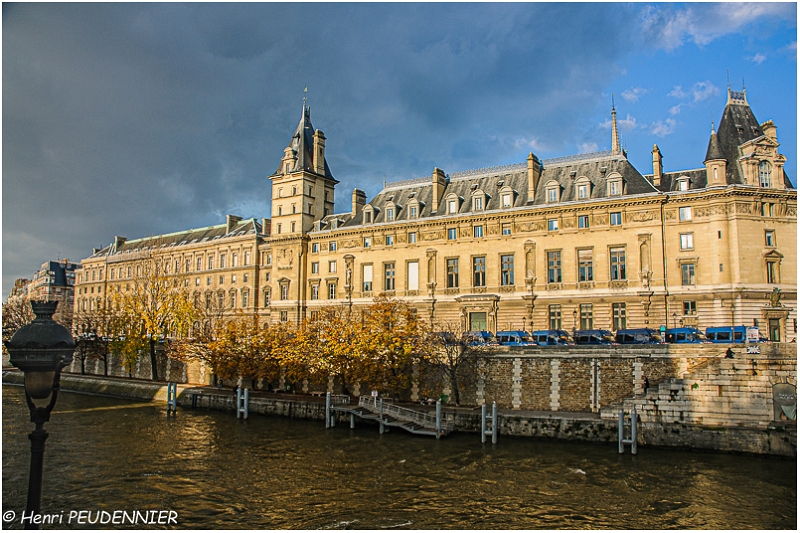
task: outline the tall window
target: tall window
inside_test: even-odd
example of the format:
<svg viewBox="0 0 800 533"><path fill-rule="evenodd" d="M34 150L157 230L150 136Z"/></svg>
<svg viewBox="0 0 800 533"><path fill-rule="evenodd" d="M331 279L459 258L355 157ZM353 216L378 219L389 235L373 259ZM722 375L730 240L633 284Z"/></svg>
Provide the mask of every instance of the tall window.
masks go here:
<svg viewBox="0 0 800 533"><path fill-rule="evenodd" d="M196 263L196 271L201 271L202 269L202 257L198 257ZM128 277L130 277L130 266L129 268Z"/></svg>
<svg viewBox="0 0 800 533"><path fill-rule="evenodd" d="M282 286L281 284L281 300L288 300L288 286L287 284L283 284Z"/></svg>
<svg viewBox="0 0 800 533"><path fill-rule="evenodd" d="M774 247L775 245L775 231L773 230L765 230L765 245L768 247Z"/></svg>
<svg viewBox="0 0 800 533"><path fill-rule="evenodd" d="M683 301L683 315L697 315L697 310L696 301Z"/></svg>
<svg viewBox="0 0 800 533"><path fill-rule="evenodd" d="M473 209L477 211L482 210L483 210L484 201L483 197L479 196L475 196L473 199Z"/></svg>
<svg viewBox="0 0 800 533"><path fill-rule="evenodd" d="M224 254L220 254L220 268L225 268L226 266L226 255Z"/></svg>
<svg viewBox="0 0 800 533"><path fill-rule="evenodd" d="M758 167L759 181L759 186L767 188L771 187L771 167L770 163L766 161L760 162Z"/></svg>
<svg viewBox="0 0 800 533"><path fill-rule="evenodd" d="M452 258L446 260L447 288L453 288L458 287L458 258Z"/></svg>
<svg viewBox="0 0 800 533"><path fill-rule="evenodd" d="M625 329L626 327L626 303L612 303L612 312L613 328L614 330Z"/></svg>
<svg viewBox="0 0 800 533"><path fill-rule="evenodd" d="M214 268L213 266L214 264L214 258L213 256L209 256L208 259L208 269L210 270Z"/></svg>
<svg viewBox="0 0 800 533"><path fill-rule="evenodd" d="M695 285L695 263L685 263L681 265L682 281L682 285Z"/></svg>
<svg viewBox="0 0 800 533"><path fill-rule="evenodd" d="M582 282L593 281L593 257L592 250L578 250L578 281Z"/></svg>
<svg viewBox="0 0 800 533"><path fill-rule="evenodd" d="M561 329L562 325L561 309L561 305L555 304L557 305L549 305L549 321L550 329L556 330Z"/></svg>
<svg viewBox="0 0 800 533"><path fill-rule="evenodd" d="M680 234L680 250L689 250L693 249L693 233L688 233L686 234Z"/></svg>
<svg viewBox="0 0 800 533"><path fill-rule="evenodd" d="M373 267L370 263L369 265L363 265L362 270L362 280L363 278L362 290L366 292L371 292L373 289Z"/></svg>
<svg viewBox="0 0 800 533"><path fill-rule="evenodd" d="M319 285L314 283L311 287L311 300L318 300L319 298Z"/></svg>
<svg viewBox="0 0 800 533"><path fill-rule="evenodd" d="M314 274L318 274L319 272L319 262L312 262L311 265L311 273Z"/></svg>
<svg viewBox="0 0 800 533"><path fill-rule="evenodd" d="M329 261L329 273L335 273L337 270L337 266L336 261Z"/></svg>
<svg viewBox="0 0 800 533"><path fill-rule="evenodd" d="M548 264L548 283L559 283L562 281L561 262L561 251L555 251L553 252L547 252Z"/></svg>
<svg viewBox="0 0 800 533"><path fill-rule="evenodd" d="M585 330L593 328L593 304L580 304L580 329Z"/></svg>
<svg viewBox="0 0 800 533"><path fill-rule="evenodd" d="M419 261L411 261L407 263L407 290L414 291L419 289Z"/></svg>
<svg viewBox="0 0 800 533"><path fill-rule="evenodd" d="M411 206L409 212L409 217L412 218L417 218L417 212L418 208L415 206Z"/></svg>
<svg viewBox="0 0 800 533"><path fill-rule="evenodd" d="M501 285L506 286L510 286L514 285L514 255L501 255Z"/></svg>
<svg viewBox="0 0 800 533"><path fill-rule="evenodd" d="M486 259L484 255L479 257L473 257L473 287L484 287L486 284Z"/></svg>
<svg viewBox="0 0 800 533"><path fill-rule="evenodd" d="M336 282L331 282L329 283L328 284L328 299L336 299L336 295L337 287Z"/></svg>
<svg viewBox="0 0 800 533"><path fill-rule="evenodd" d="M238 254L236 253L232 253L232 265L233 267L237 267L238 265Z"/></svg>
<svg viewBox="0 0 800 533"><path fill-rule="evenodd" d="M384 265L384 290L389 291L395 291L395 263L391 262Z"/></svg>
<svg viewBox="0 0 800 533"><path fill-rule="evenodd" d="M767 283L778 283L778 274L777 261L766 261L766 279Z"/></svg>
<svg viewBox="0 0 800 533"><path fill-rule="evenodd" d="M626 280L625 248L610 248L610 280Z"/></svg>
<svg viewBox="0 0 800 533"><path fill-rule="evenodd" d="M230 305L232 309L235 308L236 308L236 302L237 298L236 296L236 292L231 292L230 295Z"/></svg>
<svg viewBox="0 0 800 533"><path fill-rule="evenodd" d="M386 211L386 220L389 221L393 221L394 219L394 214L395 212L393 208L387 208Z"/></svg>

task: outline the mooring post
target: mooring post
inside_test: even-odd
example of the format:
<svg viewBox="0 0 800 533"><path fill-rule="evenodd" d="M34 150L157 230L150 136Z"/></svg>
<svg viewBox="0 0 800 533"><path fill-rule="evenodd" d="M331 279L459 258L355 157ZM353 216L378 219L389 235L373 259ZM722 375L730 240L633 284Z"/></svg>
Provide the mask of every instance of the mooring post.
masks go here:
<svg viewBox="0 0 800 533"><path fill-rule="evenodd" d="M624 436L624 412L621 408L618 412L618 449L620 454L624 454L624 446L623 442Z"/></svg>
<svg viewBox="0 0 800 533"><path fill-rule="evenodd" d="M355 428L355 416L351 411L350 416L350 428L353 429Z"/></svg>
<svg viewBox="0 0 800 533"><path fill-rule="evenodd" d="M241 418L242 414L241 405L242 393L242 389L237 387L236 391L237 391L236 401L237 419Z"/></svg>
<svg viewBox="0 0 800 533"><path fill-rule="evenodd" d="M379 433L382 435L384 432L384 428L383 407L383 400L381 397L379 400Z"/></svg>
<svg viewBox="0 0 800 533"><path fill-rule="evenodd" d="M442 413L441 400L437 400L436 405L436 439L439 439L441 435L442 417Z"/></svg>
<svg viewBox="0 0 800 533"><path fill-rule="evenodd" d="M631 411L631 434L632 432L631 441L631 452L634 456L637 452L637 415L635 407Z"/></svg>
<svg viewBox="0 0 800 533"><path fill-rule="evenodd" d="M327 391L326 395L325 412L325 426L328 430L331 426L331 393Z"/></svg>
<svg viewBox="0 0 800 533"><path fill-rule="evenodd" d="M484 402L481 407L481 442L484 443L486 442L486 436L487 432L486 423L487 411L487 407Z"/></svg>
<svg viewBox="0 0 800 533"><path fill-rule="evenodd" d="M492 443L495 444L497 443L498 424L497 411L497 406L495 401L493 401L492 412Z"/></svg>
<svg viewBox="0 0 800 533"><path fill-rule="evenodd" d="M242 417L247 420L249 412L249 389L244 389L243 392L241 388L237 388L237 419Z"/></svg>
<svg viewBox="0 0 800 533"><path fill-rule="evenodd" d="M620 408L618 419L618 431L619 453L623 455L625 443L631 445L631 453L635 455L637 452L637 414L634 406L631 411L631 439L625 439L625 422L624 411Z"/></svg>
<svg viewBox="0 0 800 533"><path fill-rule="evenodd" d="M177 383L168 382L167 387L167 414L176 414L177 402Z"/></svg>

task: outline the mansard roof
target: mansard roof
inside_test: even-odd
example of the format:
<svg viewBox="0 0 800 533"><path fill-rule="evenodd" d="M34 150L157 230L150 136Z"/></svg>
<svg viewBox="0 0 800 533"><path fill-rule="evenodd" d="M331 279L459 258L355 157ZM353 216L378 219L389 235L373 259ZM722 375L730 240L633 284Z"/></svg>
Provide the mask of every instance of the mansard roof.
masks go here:
<svg viewBox="0 0 800 533"><path fill-rule="evenodd" d="M157 248L159 249L205 242L226 238L261 234L262 230L261 225L256 219L247 219L236 222L229 232L227 224L223 224L196 229L192 229L163 235L158 235L132 240L125 240L117 244L113 243L99 250L92 255L93 258L143 250Z"/></svg>
<svg viewBox="0 0 800 533"><path fill-rule="evenodd" d="M590 183L589 200L608 198L607 182L611 179L622 178L622 196L652 193L658 192L630 163L623 153L600 152L548 160L542 163L543 169L533 196L533 203L529 202L527 163L523 163L452 173L448 176L445 188L440 200L438 212L433 212L433 185L431 177L419 178L389 183L364 207L369 212L370 206L374 213L373 223L386 222L386 204L394 204L398 209L394 216L394 221L411 220L408 205L414 204L418 206L416 219L444 215L447 198L459 199L458 215L502 209L502 193L508 191L513 193L511 208L547 204L547 188L555 183L559 186L559 203L577 200L576 182L583 179ZM364 210L354 216L334 215L326 218L325 223L332 218L339 218L341 227L351 227L365 224ZM471 199L476 193L484 196L483 209L475 212ZM330 224L323 224L321 229L330 229Z"/></svg>
<svg viewBox="0 0 800 533"><path fill-rule="evenodd" d="M701 189L707 187L707 174L705 168L677 171L663 172L660 185L656 186L658 190L664 192L679 191L679 183L681 179L689 178L689 190ZM649 175L648 178L652 179L652 175Z"/></svg>

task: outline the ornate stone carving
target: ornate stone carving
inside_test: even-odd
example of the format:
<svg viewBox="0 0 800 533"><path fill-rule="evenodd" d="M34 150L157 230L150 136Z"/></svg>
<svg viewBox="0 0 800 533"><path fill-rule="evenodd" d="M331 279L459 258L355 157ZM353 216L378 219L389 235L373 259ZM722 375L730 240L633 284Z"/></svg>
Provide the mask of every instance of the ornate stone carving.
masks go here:
<svg viewBox="0 0 800 533"><path fill-rule="evenodd" d="M574 217L570 216L564 216L562 219L562 224L564 228L574 228L576 224L576 221Z"/></svg>
<svg viewBox="0 0 800 533"><path fill-rule="evenodd" d="M410 290L406 291L406 296L418 296L419 292L418 290Z"/></svg>
<svg viewBox="0 0 800 533"><path fill-rule="evenodd" d="M360 243L358 239L349 239L341 241L341 247L344 249L354 248L358 247Z"/></svg>
<svg viewBox="0 0 800 533"><path fill-rule="evenodd" d="M447 288L444 290L444 294L449 295L455 294L459 294L460 291L459 288Z"/></svg>
<svg viewBox="0 0 800 533"><path fill-rule="evenodd" d="M500 229L498 225L494 224L491 224L487 225L487 235L497 235L500 233Z"/></svg>
<svg viewBox="0 0 800 533"><path fill-rule="evenodd" d="M440 229L434 230L426 231L421 234L422 240L428 241L439 240L444 239L444 230Z"/></svg>
<svg viewBox="0 0 800 533"><path fill-rule="evenodd" d="M290 249L282 249L277 252L276 257L277 266L280 270L293 268L294 264L294 251Z"/></svg>
<svg viewBox="0 0 800 533"><path fill-rule="evenodd" d="M753 208L753 204L749 203L744 203L736 202L736 212L744 214L755 214L756 210Z"/></svg>
<svg viewBox="0 0 800 533"><path fill-rule="evenodd" d="M665 220L675 220L677 217L676 210L669 210L665 211Z"/></svg>
<svg viewBox="0 0 800 533"><path fill-rule="evenodd" d="M506 293L511 293L515 291L515 287L512 285L508 285L510 286L502 286L500 287L500 291Z"/></svg>
<svg viewBox="0 0 800 533"><path fill-rule="evenodd" d="M578 289L581 290L589 290L594 289L595 285L596 284L592 281L589 281L585 282L579 282L578 285Z"/></svg>
<svg viewBox="0 0 800 533"><path fill-rule="evenodd" d="M407 234L403 233L399 233L396 237L397 243L402 244L408 243L407 242Z"/></svg>
<svg viewBox="0 0 800 533"><path fill-rule="evenodd" d="M694 210L694 217L699 218L716 215L722 215L726 214L726 205L714 205L707 207L699 207Z"/></svg>
<svg viewBox="0 0 800 533"><path fill-rule="evenodd" d="M534 222L527 222L517 223L517 231L522 232L541 231L545 229L545 221L536 221Z"/></svg>
<svg viewBox="0 0 800 533"><path fill-rule="evenodd" d="M562 288L562 284L560 283L548 283L545 289L549 291L554 290L561 290Z"/></svg>
<svg viewBox="0 0 800 533"><path fill-rule="evenodd" d="M626 219L631 222L645 222L657 219L657 212L650 210L645 211L641 211L628 213Z"/></svg>
<svg viewBox="0 0 800 533"><path fill-rule="evenodd" d="M608 216L603 214L604 215L594 215L593 218L593 224L596 226L600 226L609 224L608 223Z"/></svg>
<svg viewBox="0 0 800 533"><path fill-rule="evenodd" d="M614 280L616 281L611 281L609 284L609 288L612 289L618 290L623 289L627 289L628 285L628 284L627 280Z"/></svg>
<svg viewBox="0 0 800 533"><path fill-rule="evenodd" d="M460 228L459 229L459 233L460 237L465 238L470 237L471 235L471 228L467 227L462 227Z"/></svg>

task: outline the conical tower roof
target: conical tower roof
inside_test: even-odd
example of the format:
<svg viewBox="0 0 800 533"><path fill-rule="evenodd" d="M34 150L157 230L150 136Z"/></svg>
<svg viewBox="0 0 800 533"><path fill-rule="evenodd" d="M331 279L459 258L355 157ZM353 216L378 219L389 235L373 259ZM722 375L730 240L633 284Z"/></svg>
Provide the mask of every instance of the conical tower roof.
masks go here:
<svg viewBox="0 0 800 533"><path fill-rule="evenodd" d="M706 156L704 162L715 160L722 160L726 159L721 147L718 136L712 124L712 129L707 150Z"/></svg>
<svg viewBox="0 0 800 533"><path fill-rule="evenodd" d="M304 102L302 115L296 130L291 139L288 146L296 158L296 164L289 170L292 172L300 171L315 172L313 159L314 149L314 129L310 117L310 106L307 106ZM325 158L324 167L325 176L333 180L333 178L326 159ZM284 169L280 163L274 175L284 175Z"/></svg>

